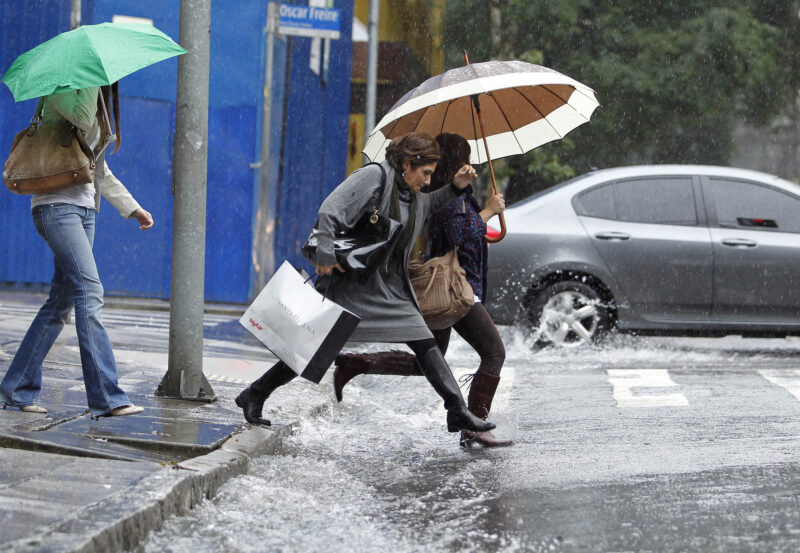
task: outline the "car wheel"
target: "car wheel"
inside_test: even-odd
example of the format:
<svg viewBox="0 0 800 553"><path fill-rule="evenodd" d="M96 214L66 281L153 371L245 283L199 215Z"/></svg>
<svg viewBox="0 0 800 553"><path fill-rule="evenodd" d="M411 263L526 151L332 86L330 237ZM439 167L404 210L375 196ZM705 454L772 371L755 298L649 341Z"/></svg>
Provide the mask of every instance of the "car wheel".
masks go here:
<svg viewBox="0 0 800 553"><path fill-rule="evenodd" d="M552 346L563 347L575 347L598 341L607 333L611 326L611 316L609 308L595 288L583 282L575 281L561 281L547 286L537 294L529 310L529 319L533 327L538 347Z"/></svg>

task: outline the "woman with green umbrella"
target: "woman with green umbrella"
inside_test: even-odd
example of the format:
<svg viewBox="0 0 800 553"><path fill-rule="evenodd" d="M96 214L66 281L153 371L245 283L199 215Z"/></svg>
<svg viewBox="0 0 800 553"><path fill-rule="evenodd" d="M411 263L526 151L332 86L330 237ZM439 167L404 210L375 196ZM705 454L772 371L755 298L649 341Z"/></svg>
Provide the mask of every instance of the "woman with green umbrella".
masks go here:
<svg viewBox="0 0 800 553"><path fill-rule="evenodd" d="M134 406L117 381L117 368L109 339L101 319L103 291L92 250L95 231L95 216L100 207L101 196L105 197L125 219L135 218L143 231L154 226L151 214L140 206L123 185L110 171L101 152L97 159L93 183L75 186L48 194L33 194L31 202L33 220L37 231L53 252L55 269L48 297L31 324L0 386L0 401L5 406L14 406L25 412L46 413L46 409L35 404L41 388L42 378L42 363L62 329L71 310L75 308L75 319L88 404L93 416L126 415L141 412L143 408ZM109 134L101 114L112 87L94 87L52 95L46 98L42 125L59 124L66 120L86 135L87 141L94 150L103 136ZM115 93L113 101L117 135L117 149L119 145L119 110L118 99Z"/></svg>
<svg viewBox="0 0 800 553"><path fill-rule="evenodd" d="M94 417L127 415L144 411L134 405L118 384L117 368L109 339L101 319L103 291L92 250L95 233L95 217L100 207L101 196L106 198L124 218L137 220L142 231L154 225L152 215L140 206L124 186L112 173L105 162L104 149L114 138L106 106L113 105L116 135L116 151L120 145L119 104L116 82L125 75L158 61L187 52L153 26L105 23L86 26L61 34L18 57L3 77L17 101L41 96L41 125L72 125L84 136L95 154L94 181L47 194L34 194L31 203L34 225L54 254L55 270L47 300L36 315L0 385L0 403L34 413L47 413L46 409L35 404L42 384L42 362L63 328L68 315L73 307L89 410Z"/></svg>

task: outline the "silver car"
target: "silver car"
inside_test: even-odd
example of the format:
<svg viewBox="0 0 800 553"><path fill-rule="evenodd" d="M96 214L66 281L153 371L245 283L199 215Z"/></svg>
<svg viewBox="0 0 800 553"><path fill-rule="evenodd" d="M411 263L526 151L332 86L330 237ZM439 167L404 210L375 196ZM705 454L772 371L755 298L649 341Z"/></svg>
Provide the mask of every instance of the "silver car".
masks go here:
<svg viewBox="0 0 800 553"><path fill-rule="evenodd" d="M591 172L551 188L505 210L508 232L506 239L490 246L487 308L498 324L511 324L523 321L532 325L538 345L576 345L599 339L612 328L649 334L720 335L730 334L771 335L800 334L800 186L771 175L747 170L713 166L667 165L624 167Z"/></svg>

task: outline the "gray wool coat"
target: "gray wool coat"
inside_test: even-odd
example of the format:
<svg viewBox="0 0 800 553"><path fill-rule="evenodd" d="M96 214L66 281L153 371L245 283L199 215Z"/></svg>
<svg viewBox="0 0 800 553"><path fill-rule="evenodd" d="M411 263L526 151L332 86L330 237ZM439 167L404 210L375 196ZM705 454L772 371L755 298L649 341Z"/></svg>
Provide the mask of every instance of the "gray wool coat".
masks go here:
<svg viewBox="0 0 800 553"><path fill-rule="evenodd" d="M411 284L407 267L410 253L430 214L436 211L459 195L457 191L451 184L429 194L418 193L414 228L412 236L404 251L403 275L382 276L379 271L374 272L364 284L353 280L334 277L329 286L327 297L361 317L361 321L350 338L350 342L409 342L433 337L422 316ZM352 228L364 213L370 197L381 186L381 171L374 165L368 165L354 172L327 197L319 209L317 261L320 265L334 265L336 260L333 248L333 239L337 230ZM386 172L387 186L393 186L396 170L385 160L382 165ZM391 198L390 189L384 196L381 212L388 216ZM323 290L331 277L323 277L318 284L318 289ZM405 205L402 220L403 224L408 218L408 204L401 203L401 208Z"/></svg>

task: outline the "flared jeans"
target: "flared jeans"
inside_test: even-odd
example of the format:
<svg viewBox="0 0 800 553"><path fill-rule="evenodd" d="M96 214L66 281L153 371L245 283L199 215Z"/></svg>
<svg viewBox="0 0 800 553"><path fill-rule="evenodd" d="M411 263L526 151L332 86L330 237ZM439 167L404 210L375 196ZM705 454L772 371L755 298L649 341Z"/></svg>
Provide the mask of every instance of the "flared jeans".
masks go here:
<svg viewBox="0 0 800 553"><path fill-rule="evenodd" d="M92 415L101 416L118 407L132 404L118 384L116 364L108 335L101 320L101 311L103 304L103 291L92 250L95 227L95 210L63 203L36 206L33 211L33 218L36 229L53 252L55 269L48 297L31 324L11 364L0 385L0 403L20 407L34 404L40 392L42 381L42 363L64 326L67 318L73 307L88 405Z"/></svg>

